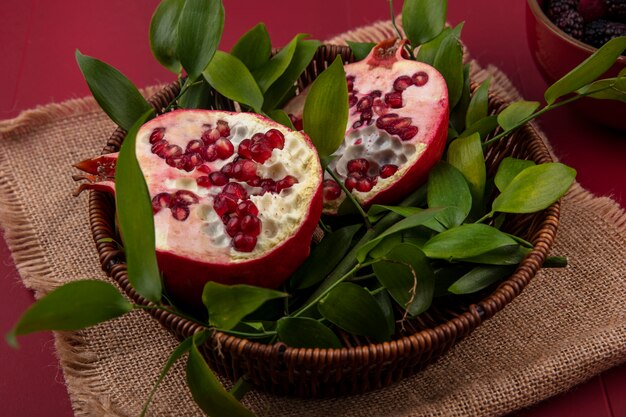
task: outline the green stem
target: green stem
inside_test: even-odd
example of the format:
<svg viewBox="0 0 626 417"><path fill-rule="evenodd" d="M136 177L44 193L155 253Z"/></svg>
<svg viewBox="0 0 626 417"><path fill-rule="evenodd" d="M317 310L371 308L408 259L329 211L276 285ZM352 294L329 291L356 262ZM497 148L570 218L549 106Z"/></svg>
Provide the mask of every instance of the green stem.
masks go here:
<svg viewBox="0 0 626 417"><path fill-rule="evenodd" d="M565 267L568 265L568 261L566 257L562 256L553 256L546 258L542 267L547 268L560 268Z"/></svg>
<svg viewBox="0 0 626 417"><path fill-rule="evenodd" d="M404 39L403 35L397 26L395 20L395 13L393 7L393 0L389 0L390 10L390 12L392 24L397 34L399 39ZM410 56L412 60L416 60L416 58L413 52L413 48L412 48L406 43L405 42L404 47L404 48Z"/></svg>
<svg viewBox="0 0 626 417"><path fill-rule="evenodd" d="M325 233L332 233L332 230L320 219L318 223L319 225Z"/></svg>
<svg viewBox="0 0 626 417"><path fill-rule="evenodd" d="M367 229L371 229L372 226L367 215L360 204L358 202L353 195L345 186L332 170L327 166L326 170L340 187L341 187L347 197L353 204L356 208L363 219Z"/></svg>
<svg viewBox="0 0 626 417"><path fill-rule="evenodd" d="M235 383L230 391L229 390L230 394L238 400L241 400L246 393L251 389L251 387L244 379L240 377Z"/></svg>
<svg viewBox="0 0 626 417"><path fill-rule="evenodd" d="M193 82L189 82L189 78L187 81L182 87L179 93L168 105L164 110L164 113L172 109L172 108L178 101L191 87L199 84L202 83L202 80L194 80Z"/></svg>
<svg viewBox="0 0 626 417"><path fill-rule="evenodd" d="M492 217L494 213L493 212L489 212L484 216L473 223L481 223L486 220Z"/></svg>

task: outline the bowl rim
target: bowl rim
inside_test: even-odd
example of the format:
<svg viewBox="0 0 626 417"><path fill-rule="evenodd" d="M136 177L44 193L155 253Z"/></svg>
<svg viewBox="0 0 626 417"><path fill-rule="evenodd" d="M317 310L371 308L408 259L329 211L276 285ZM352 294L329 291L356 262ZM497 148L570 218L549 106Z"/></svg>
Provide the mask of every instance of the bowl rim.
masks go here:
<svg viewBox="0 0 626 417"><path fill-rule="evenodd" d="M564 41L571 45L591 54L595 53L598 49L568 35L549 19L541 7L538 0L527 0L527 6L537 20L545 25L553 33ZM626 65L626 56L621 56L617 58L617 63L624 65Z"/></svg>

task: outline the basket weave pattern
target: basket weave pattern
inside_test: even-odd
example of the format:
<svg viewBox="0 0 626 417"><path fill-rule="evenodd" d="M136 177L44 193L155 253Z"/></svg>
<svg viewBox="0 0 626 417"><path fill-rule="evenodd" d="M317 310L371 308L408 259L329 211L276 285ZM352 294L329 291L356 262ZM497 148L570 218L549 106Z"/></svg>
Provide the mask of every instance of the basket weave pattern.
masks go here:
<svg viewBox="0 0 626 417"><path fill-rule="evenodd" d="M281 343L267 345L216 332L212 336L202 349L212 368L233 381L243 376L254 386L274 394L300 396L309 398L355 394L387 386L417 372L437 359L481 324L502 309L523 290L541 267L554 241L559 219L559 202L542 212L529 215L507 216L506 227L507 232L518 234L533 244L534 248L512 275L497 287L470 297L456 297L456 304L434 302L432 308L417 318L397 325L394 341L373 344L366 338L358 338L345 334L340 334L344 347L340 349L316 349L291 348ZM123 253L117 246L104 238L115 238L115 205L110 195L91 190L89 200L89 215L92 232L103 270L114 279L135 303L150 305L148 301L139 296L129 284ZM486 152L488 175L493 175L502 158L511 156L543 163L552 161L549 152L541 140L531 128L523 127L514 134L489 147ZM354 61L350 49L342 46L323 45L298 82L300 91L309 84L340 54L346 63ZM160 310L149 310L150 314L181 340L204 328L190 321ZM180 86L173 82L149 100L157 111L164 108L177 94ZM108 141L102 153L118 152L126 132L118 128ZM215 109L235 110L234 103L215 93L209 99ZM494 95L489 96L489 110L494 115L507 104Z"/></svg>

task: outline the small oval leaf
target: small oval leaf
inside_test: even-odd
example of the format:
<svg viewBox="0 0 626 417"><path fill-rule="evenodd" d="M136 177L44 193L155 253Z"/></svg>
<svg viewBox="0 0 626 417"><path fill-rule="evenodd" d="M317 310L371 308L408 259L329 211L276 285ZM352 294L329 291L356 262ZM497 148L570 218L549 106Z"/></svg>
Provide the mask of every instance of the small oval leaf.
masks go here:
<svg viewBox="0 0 626 417"><path fill-rule="evenodd" d="M222 51L216 51L211 61L202 74L212 87L225 97L250 107L258 114L263 104L263 96L253 76L244 64L234 56Z"/></svg>
<svg viewBox="0 0 626 417"><path fill-rule="evenodd" d="M293 130L295 130L295 128L291 120L285 111L281 109L278 109L268 112L269 117L273 120Z"/></svg>
<svg viewBox="0 0 626 417"><path fill-rule="evenodd" d="M486 167L479 133L476 133L468 137L459 138L450 143L447 154L447 159L449 163L460 171L465 178L469 186L472 202L472 207L471 212L475 218L481 217L483 210L483 202L486 179Z"/></svg>
<svg viewBox="0 0 626 417"><path fill-rule="evenodd" d="M497 115L498 124L505 130L509 130L515 128L526 119L534 113L536 109L540 106L540 102L530 101L522 101L513 102Z"/></svg>
<svg viewBox="0 0 626 417"><path fill-rule="evenodd" d="M346 42L352 51L355 59L355 61L360 61L366 58L377 43L371 42L358 42L346 41Z"/></svg>
<svg viewBox="0 0 626 417"><path fill-rule="evenodd" d="M608 99L622 101L626 102L626 72L618 77L604 79L593 82L576 91L577 94L598 99Z"/></svg>
<svg viewBox="0 0 626 417"><path fill-rule="evenodd" d="M185 109L211 109L211 95L212 87L209 85L207 80L203 78L194 82L187 78L183 87L186 91L177 101L178 106ZM186 84L191 83L192 85L187 88Z"/></svg>
<svg viewBox="0 0 626 417"><path fill-rule="evenodd" d="M535 161L525 160L509 157L505 157L500 163L494 180L496 187L502 192L509 184L513 179L516 176L526 168L536 165Z"/></svg>
<svg viewBox="0 0 626 417"><path fill-rule="evenodd" d="M515 176L493 203L492 208L493 212L516 213L533 213L545 209L562 197L567 191L574 180L576 173L574 169L560 163L547 163L526 168Z"/></svg>
<svg viewBox="0 0 626 417"><path fill-rule="evenodd" d="M225 285L214 282L208 282L205 286L203 291L202 298L203 303L206 307L209 315L209 324L223 330L228 330L234 327L246 316L256 310L269 300L286 297L289 295L281 292L264 288L247 285Z"/></svg>
<svg viewBox="0 0 626 417"><path fill-rule="evenodd" d="M231 50L231 55L238 58L251 72L259 68L269 61L272 50L271 40L264 23L259 23L239 38L237 42Z"/></svg>
<svg viewBox="0 0 626 417"><path fill-rule="evenodd" d="M318 76L312 85L306 99L303 114L303 123L304 131L309 135L317 150L320 158L328 157L337 150L343 140L348 118L348 93L345 73L341 57L339 55L328 68Z"/></svg>
<svg viewBox="0 0 626 417"><path fill-rule="evenodd" d="M427 199L429 207L456 207L460 210L449 210L436 217L447 227L450 228L460 225L465 219L469 213L472 207L472 197L469 186L462 173L456 168L450 164L440 160L429 172Z"/></svg>
<svg viewBox="0 0 626 417"><path fill-rule="evenodd" d="M355 284L346 282L338 284L318 305L318 309L322 316L339 327L355 335L368 336L375 338L378 341L388 340L390 335L384 313L374 297L365 289Z"/></svg>
<svg viewBox="0 0 626 417"><path fill-rule="evenodd" d="M119 126L128 131L141 116L152 108L135 87L124 75L110 65L91 57L82 54L76 49L76 60L92 94L105 113Z"/></svg>
<svg viewBox="0 0 626 417"><path fill-rule="evenodd" d="M467 110L466 119L466 126L470 126L488 115L488 92L490 81L490 79L486 79L475 91L471 99Z"/></svg>
<svg viewBox="0 0 626 417"><path fill-rule="evenodd" d="M380 205L374 204L376 205L372 205L368 212L368 217L370 221L374 222L380 219L383 215L389 211L391 211L404 217L408 217L419 212L423 210L423 209L415 207L395 206Z"/></svg>
<svg viewBox="0 0 626 417"><path fill-rule="evenodd" d="M264 93L269 89L271 85L283 75L289 66L293 58L299 40L308 35L302 34L298 34L272 58L264 64L252 72L252 73L258 84L260 89Z"/></svg>
<svg viewBox="0 0 626 417"><path fill-rule="evenodd" d="M79 330L120 316L132 310L133 306L122 296L117 288L107 282L94 280L82 280L69 283L57 288L37 301L26 310L16 325L7 336L7 342L13 346L17 346L15 337L39 331L52 330Z"/></svg>
<svg viewBox="0 0 626 417"><path fill-rule="evenodd" d="M314 319L302 317L284 317L277 322L277 332L280 340L291 347L302 348L341 348L342 346L338 338L332 330L318 321Z"/></svg>
<svg viewBox="0 0 626 417"><path fill-rule="evenodd" d="M433 65L442 75L447 82L449 103L450 108L454 108L458 102L462 94L464 79L463 51L459 39L452 33L444 39L434 59Z"/></svg>
<svg viewBox="0 0 626 417"><path fill-rule="evenodd" d="M512 274L516 267L506 266L480 266L472 269L451 285L448 289L449 292L456 294L466 294L473 293L485 288L494 283Z"/></svg>
<svg viewBox="0 0 626 417"><path fill-rule="evenodd" d="M444 29L447 11L447 0L405 0L402 9L402 25L407 37L414 48L435 38Z"/></svg>
<svg viewBox="0 0 626 417"><path fill-rule="evenodd" d="M488 116L478 121L472 125L467 127L460 135L460 137L466 137L478 132L482 139L484 139L498 127L497 116L493 115L494 116Z"/></svg>
<svg viewBox="0 0 626 417"><path fill-rule="evenodd" d="M162 0L159 4L152 17L150 25L150 46L153 54L159 63L174 73L179 73L181 69L181 65L177 57L176 49L177 43L177 27L180 14L184 5L184 0Z"/></svg>

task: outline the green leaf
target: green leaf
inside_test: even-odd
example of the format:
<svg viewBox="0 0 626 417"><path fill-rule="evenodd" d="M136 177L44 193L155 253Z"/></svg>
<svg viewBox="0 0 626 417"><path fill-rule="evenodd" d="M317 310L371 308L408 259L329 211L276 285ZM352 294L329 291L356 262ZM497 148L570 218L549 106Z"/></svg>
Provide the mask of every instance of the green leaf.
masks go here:
<svg viewBox="0 0 626 417"><path fill-rule="evenodd" d="M368 212L368 217L371 222L374 222L378 220L385 214L389 211L391 211L404 217L408 217L421 211L423 211L423 209L415 207L396 206L380 205L375 204L371 206Z"/></svg>
<svg viewBox="0 0 626 417"><path fill-rule="evenodd" d="M466 130L461 133L460 137L466 137L471 135L475 133L479 133L482 139L483 139L491 133L498 127L498 123L497 116L493 115L494 116L488 116L478 121L472 125L466 128Z"/></svg>
<svg viewBox="0 0 626 417"><path fill-rule="evenodd" d="M520 123L533 114L541 104L538 102L532 101L522 101L513 102L497 115L498 124L505 130L509 130L515 128Z"/></svg>
<svg viewBox="0 0 626 417"><path fill-rule="evenodd" d="M470 126L483 118L487 117L488 113L488 90L490 82L489 78L482 83L478 89L476 89L470 101L466 116L466 126Z"/></svg>
<svg viewBox="0 0 626 417"><path fill-rule="evenodd" d="M315 40L298 40L295 51L289 65L282 75L268 88L265 94L265 98L264 109L267 111L279 107L292 95L295 84L299 77L308 66L313 58L321 43Z"/></svg>
<svg viewBox="0 0 626 417"><path fill-rule="evenodd" d="M193 83L190 87L183 86L183 88L187 88L186 92L177 100L177 104L182 108L189 109L211 109L211 94L212 88L206 79L202 78L194 82L187 78L185 84Z"/></svg>
<svg viewBox="0 0 626 417"><path fill-rule="evenodd" d="M197 342L198 334L193 336L194 340L189 352L189 356L186 369L187 383L193 398L196 403L206 414L212 417L254 417L253 413L247 409L236 400L234 396L227 392L213 373L200 353L197 346Z"/></svg>
<svg viewBox="0 0 626 417"><path fill-rule="evenodd" d="M598 99L608 99L622 101L626 101L626 73L619 77L609 78L596 81L585 86L575 92L579 94Z"/></svg>
<svg viewBox="0 0 626 417"><path fill-rule="evenodd" d="M471 257L461 259L465 262L494 265L517 265L530 253L531 249L522 246L518 244L509 245L501 246L479 255ZM508 235L515 240L515 237Z"/></svg>
<svg viewBox="0 0 626 417"><path fill-rule="evenodd" d="M466 294L473 293L485 288L494 283L512 274L516 267L506 266L479 266L472 269L451 285L448 289L449 292L456 294Z"/></svg>
<svg viewBox="0 0 626 417"><path fill-rule="evenodd" d="M291 120L285 111L281 109L275 109L277 110L270 111L268 114L271 119L293 130L295 130L295 128Z"/></svg>
<svg viewBox="0 0 626 417"><path fill-rule="evenodd" d="M360 247L356 254L357 261L361 263L365 261L369 252L381 242L386 237L395 233L422 225L432 219L444 210L443 208L430 208L421 211L398 222L376 237Z"/></svg>
<svg viewBox="0 0 626 417"><path fill-rule="evenodd" d="M465 224L443 232L436 235L427 242L422 249L429 258L453 261L476 257L489 252L495 249L505 246L515 245L518 243L506 234L490 226L482 224Z"/></svg>
<svg viewBox="0 0 626 417"><path fill-rule="evenodd" d="M305 289L317 284L325 278L335 267L342 259L349 249L353 238L357 231L362 227L359 223L341 228L332 233L328 233L316 247L312 250L310 255L305 261L296 271L289 282L290 287L294 289Z"/></svg>
<svg viewBox="0 0 626 417"><path fill-rule="evenodd" d="M212 59L217 49L222 35L224 24L224 8L221 0L186 0L179 19L177 50L179 60L191 80L196 80Z"/></svg>
<svg viewBox="0 0 626 417"><path fill-rule="evenodd" d="M457 37L452 34L444 39L434 59L433 65L442 75L447 82L449 103L450 108L454 108L459 100L462 92L464 79L463 76L464 69L463 58L463 52L461 44Z"/></svg>
<svg viewBox="0 0 626 417"><path fill-rule="evenodd" d="M388 340L390 334L384 313L375 298L365 289L355 284L343 282L339 284L323 299L318 303L318 309L322 316L339 327L355 335L370 336L374 338L378 341Z"/></svg>
<svg viewBox="0 0 626 417"><path fill-rule="evenodd" d="M509 157L505 157L498 166L498 169L494 179L496 187L502 192L518 174L527 168L536 165L535 161L525 160Z"/></svg>
<svg viewBox="0 0 626 417"><path fill-rule="evenodd" d="M52 330L79 330L120 316L132 310L133 306L122 296L117 288L107 282L92 280L83 280L69 283L57 288L37 301L26 310L16 325L6 336L7 341L12 347L17 347L16 336L23 335L39 331Z"/></svg>
<svg viewBox="0 0 626 417"><path fill-rule="evenodd" d="M432 65L434 61L436 55L444 39L451 35L455 36L460 39L461 33L465 22L460 22L454 29L446 28L436 37L432 40L420 46L418 53L416 57L416 60Z"/></svg>
<svg viewBox="0 0 626 417"><path fill-rule="evenodd" d="M171 71L177 74L181 71L181 65L176 54L178 23L180 14L184 5L184 0L162 0L159 4L152 17L150 25L150 46L153 54L160 64Z"/></svg>
<svg viewBox="0 0 626 417"><path fill-rule="evenodd" d="M342 59L339 55L325 71L321 73L313 83L307 96L303 113L303 127L315 146L321 158L327 157L334 153L343 141L348 118L348 93Z"/></svg>
<svg viewBox="0 0 626 417"><path fill-rule="evenodd" d="M370 251L369 256L374 259L383 258L388 253L395 247L403 242L403 237L401 233L397 233L388 236L381 240L376 247L375 247Z"/></svg>
<svg viewBox="0 0 626 417"><path fill-rule="evenodd" d="M227 330L231 329L241 321L244 317L253 312L266 302L273 299L287 297L288 294L281 292L264 288L247 285L225 285L214 282L208 282L205 286L203 291L202 298L203 303L206 307L209 315L209 324L223 330Z"/></svg>
<svg viewBox="0 0 626 417"><path fill-rule="evenodd" d="M360 61L366 58L377 43L371 42L358 42L346 41L346 42L352 51L355 59L355 61Z"/></svg>
<svg viewBox="0 0 626 417"><path fill-rule="evenodd" d="M592 82L612 67L616 60L626 49L626 36L622 36L611 40L605 44L579 65L547 89L544 95L545 99L548 104L554 103L557 99L578 89Z"/></svg>
<svg viewBox="0 0 626 417"><path fill-rule="evenodd" d="M483 207L483 201L486 179L486 167L479 133L476 133L468 137L459 138L450 143L447 154L447 159L449 163L460 171L463 175L468 184L471 195L472 207L471 211L474 217L478 218L482 215Z"/></svg>
<svg viewBox="0 0 626 417"><path fill-rule="evenodd" d="M152 108L135 87L124 75L110 65L91 57L82 54L76 49L76 60L92 94L105 113L117 124L125 130L129 130L133 125L144 113Z"/></svg>
<svg viewBox="0 0 626 417"><path fill-rule="evenodd" d="M440 160L431 170L429 174L427 199L429 207L456 207L460 210L449 210L436 217L440 221L448 228L460 225L465 219L470 212L472 205L472 197L469 186L462 173L456 168L450 164Z"/></svg>
<svg viewBox="0 0 626 417"><path fill-rule="evenodd" d="M284 317L277 321L277 332L280 340L291 347L302 348L321 348L338 349L342 347L341 343L333 331L318 321L314 319L302 317Z"/></svg>
<svg viewBox="0 0 626 417"><path fill-rule="evenodd" d="M576 175L576 170L560 163L546 163L526 168L514 178L494 201L492 207L493 212L518 213L533 213L545 209L562 197L568 190Z"/></svg>
<svg viewBox="0 0 626 417"><path fill-rule="evenodd" d="M291 62L297 47L299 40L308 35L302 34L298 34L283 48L273 57L263 65L252 72L253 75L262 92L265 93L275 81L284 74Z"/></svg>
<svg viewBox="0 0 626 417"><path fill-rule="evenodd" d="M465 64L463 70L463 86L460 99L455 107L450 114L450 124L457 129L449 129L448 134L448 141L459 136L458 132L462 132L466 127L466 117L470 103L471 98L470 95L470 85L471 81L470 76L470 64Z"/></svg>
<svg viewBox="0 0 626 417"><path fill-rule="evenodd" d="M394 299L412 316L416 316L427 310L431 304L434 292L434 273L425 255L418 247L411 244L403 243L393 248L381 262L374 263L373 268L379 281L389 292Z"/></svg>
<svg viewBox="0 0 626 417"><path fill-rule="evenodd" d="M447 0L405 0L402 9L402 26L407 37L410 41L413 48L431 40L441 33L445 25L447 9Z"/></svg>
<svg viewBox="0 0 626 417"><path fill-rule="evenodd" d="M259 23L243 35L231 49L231 54L237 58L251 71L258 69L269 61L272 50L271 40L264 23Z"/></svg>
<svg viewBox="0 0 626 417"><path fill-rule="evenodd" d="M386 290L377 293L373 295L375 299L378 303L382 311L387 323L387 332L392 335L395 331L395 323L394 308L392 304L391 298Z"/></svg>
<svg viewBox="0 0 626 417"><path fill-rule="evenodd" d="M455 263L453 264L446 264L443 266L434 270L435 282L434 297L442 297L450 294L448 288L461 277L472 269L471 267L463 263Z"/></svg>
<svg viewBox="0 0 626 417"><path fill-rule="evenodd" d="M157 262L155 248L155 236L152 206L148 188L135 154L137 131L153 112L151 111L142 116L130 129L121 147L118 158L115 176L116 192L116 212L125 248L125 253L129 280L134 289L145 298L156 303L161 299L162 284Z"/></svg>
<svg viewBox="0 0 626 417"><path fill-rule="evenodd" d="M263 96L253 76L244 64L234 56L222 51L216 51L210 63L202 73L204 77L214 89L224 96L241 104L251 107L255 112L259 112L263 104Z"/></svg>

